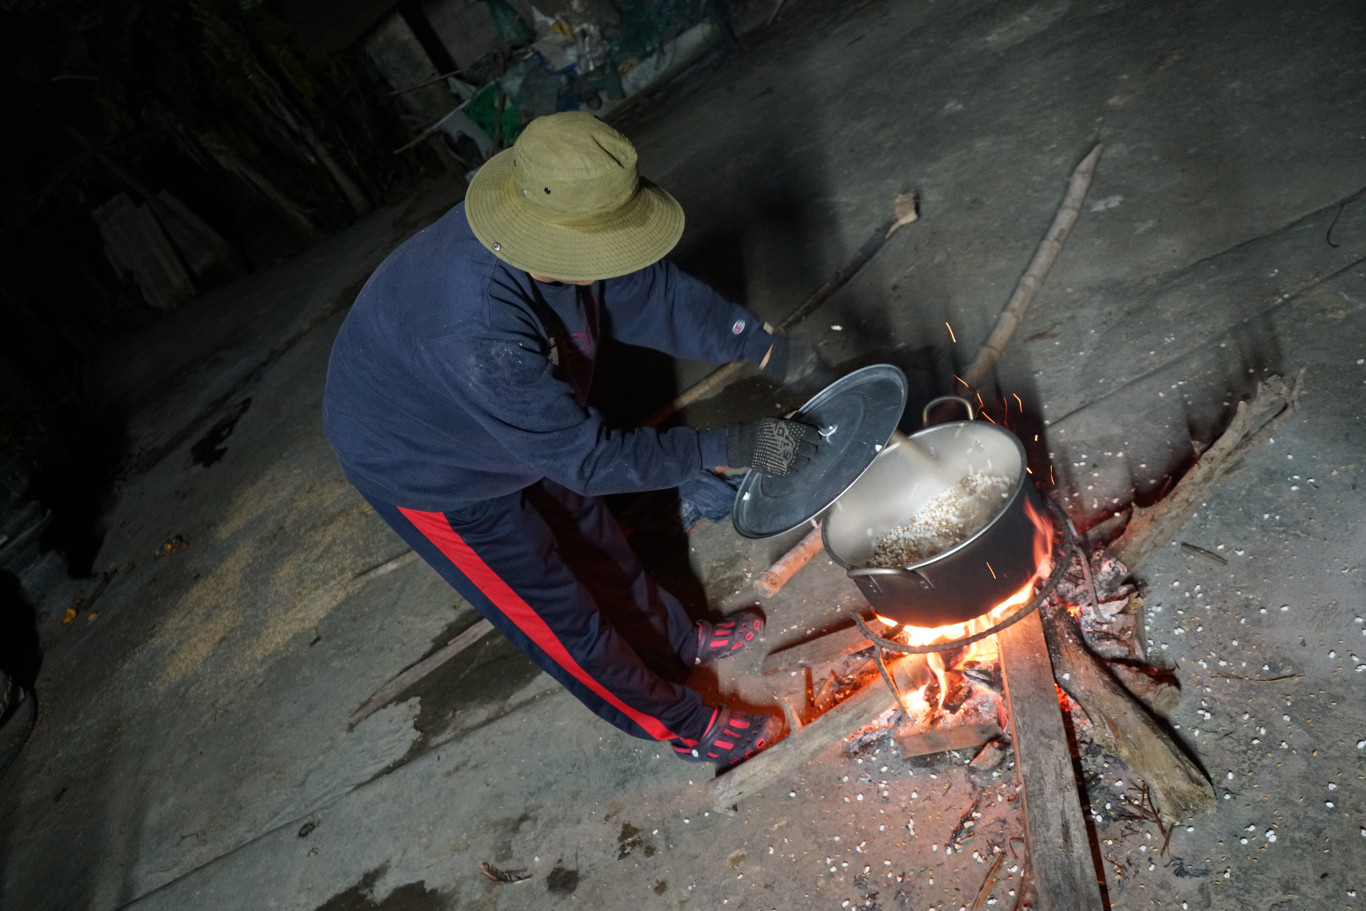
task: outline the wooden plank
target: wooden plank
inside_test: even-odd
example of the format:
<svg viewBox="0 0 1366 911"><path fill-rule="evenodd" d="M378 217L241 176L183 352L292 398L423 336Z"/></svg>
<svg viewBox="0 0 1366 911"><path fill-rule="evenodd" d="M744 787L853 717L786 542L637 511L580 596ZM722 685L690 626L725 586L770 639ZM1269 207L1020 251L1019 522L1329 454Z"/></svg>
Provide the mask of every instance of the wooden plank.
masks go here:
<svg viewBox="0 0 1366 911"><path fill-rule="evenodd" d="M870 723L894 704L895 700L879 675L863 688L800 729L793 731L782 741L716 777L712 783L714 803L719 808L727 807L771 784L774 780L796 771L818 755ZM888 666L903 694L912 687L912 675L924 666L924 656L913 655L894 662Z"/></svg>
<svg viewBox="0 0 1366 911"><path fill-rule="evenodd" d="M1034 612L997 634L1018 775L1020 779L1029 861L1041 911L1072 911L1102 908L1098 871L1093 862L1090 842L1056 690L1053 671L1038 611Z"/></svg>
<svg viewBox="0 0 1366 911"><path fill-rule="evenodd" d="M918 717L902 722L893 729L892 738L899 748L903 758L907 758L981 746L999 737L1003 733L999 717L999 707L995 700L979 699L965 706L957 713L944 715L933 727L925 726Z"/></svg>

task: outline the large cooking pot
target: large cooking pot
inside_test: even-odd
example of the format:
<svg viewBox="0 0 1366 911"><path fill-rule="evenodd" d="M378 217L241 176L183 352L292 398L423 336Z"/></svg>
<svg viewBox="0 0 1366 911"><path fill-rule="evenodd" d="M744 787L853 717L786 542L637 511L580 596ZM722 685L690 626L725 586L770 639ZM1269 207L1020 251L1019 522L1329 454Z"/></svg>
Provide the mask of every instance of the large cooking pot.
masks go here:
<svg viewBox="0 0 1366 911"><path fill-rule="evenodd" d="M1035 528L1024 508L1027 502L1042 516L1048 510L1025 470L1025 449L1014 435L997 426L969 420L931 426L908 437L896 436L878 455L866 472L832 504L821 520L823 544L833 559L848 572L877 614L895 622L928 628L960 623L976 618L1017 592L1036 572L1034 549ZM1010 477L1014 485L1004 504L983 528L952 548L923 561L906 567L876 568L867 566L877 544L893 529L909 522L929 500L973 473Z"/></svg>

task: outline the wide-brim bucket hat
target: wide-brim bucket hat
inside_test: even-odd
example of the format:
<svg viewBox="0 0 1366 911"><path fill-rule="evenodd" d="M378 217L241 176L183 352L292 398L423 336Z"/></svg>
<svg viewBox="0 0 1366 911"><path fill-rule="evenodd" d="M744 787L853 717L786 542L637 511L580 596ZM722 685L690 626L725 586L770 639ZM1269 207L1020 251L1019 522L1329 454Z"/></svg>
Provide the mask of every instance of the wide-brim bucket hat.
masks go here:
<svg viewBox="0 0 1366 911"><path fill-rule="evenodd" d="M623 135L587 112L565 112L531 120L512 147L491 157L476 173L466 192L466 215L478 240L502 260L537 276L568 281L590 281L625 275L657 262L675 246L685 225L682 208L668 192L638 175L636 149Z"/></svg>

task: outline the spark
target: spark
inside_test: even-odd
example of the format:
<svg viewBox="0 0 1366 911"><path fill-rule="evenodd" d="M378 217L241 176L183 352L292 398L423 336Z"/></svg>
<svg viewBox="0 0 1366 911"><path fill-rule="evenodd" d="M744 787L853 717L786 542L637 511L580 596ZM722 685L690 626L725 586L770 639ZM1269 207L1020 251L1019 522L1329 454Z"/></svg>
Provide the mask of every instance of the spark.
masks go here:
<svg viewBox="0 0 1366 911"><path fill-rule="evenodd" d="M988 569L991 573L994 579L998 578L997 577L989 561L985 561Z"/></svg>
<svg viewBox="0 0 1366 911"><path fill-rule="evenodd" d="M960 377L955 374L953 378L957 380L961 383L967 388L971 388L967 382Z"/></svg>
<svg viewBox="0 0 1366 911"><path fill-rule="evenodd" d="M1018 395L1019 394L1011 394L1016 399L1019 410L1023 413L1023 408L1022 401Z"/></svg>
<svg viewBox="0 0 1366 911"><path fill-rule="evenodd" d="M946 321L945 325L948 329L952 341L956 344L956 337L954 333L950 324Z"/></svg>

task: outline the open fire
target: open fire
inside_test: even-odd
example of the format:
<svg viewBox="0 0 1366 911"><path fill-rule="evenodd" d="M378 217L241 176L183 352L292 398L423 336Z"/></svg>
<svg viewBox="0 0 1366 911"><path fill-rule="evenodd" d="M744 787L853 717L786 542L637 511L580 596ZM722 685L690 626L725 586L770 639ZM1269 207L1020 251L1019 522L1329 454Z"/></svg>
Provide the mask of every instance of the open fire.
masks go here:
<svg viewBox="0 0 1366 911"><path fill-rule="evenodd" d="M1033 600L1036 585L1050 574L1052 541L1054 532L1051 518L1025 499L1024 508L1033 528L1032 549L1035 571L1033 576L1015 592L979 616L964 622L929 628L901 624L880 615L877 619L890 628L887 638L915 647L943 644L949 646L943 651L932 651L926 655L924 683L907 695L903 707L908 714L923 718L941 707L950 690L944 652L951 649L953 643L971 639L1003 622ZM955 654L955 666L962 666L972 662L991 665L997 661L997 646L995 636L983 636L967 644ZM934 705L930 705L930 692L936 680L938 684ZM983 571L994 572L987 562Z"/></svg>
<svg viewBox="0 0 1366 911"><path fill-rule="evenodd" d="M1124 580L1128 570L1102 546L1093 546L1089 555L1073 547L1066 528L1062 548L1054 551L1054 519L1031 503L1025 511L1033 530L1032 552L1037 566L1029 583L980 616L967 622L934 628L896 627L882 637L908 646L937 649L903 656L896 664L899 669L900 721L892 714L890 735L906 758L951 750L969 749L996 742L1010 728L996 628L1010 623L1046 591L1049 610L1064 609L1075 616L1083 652L1104 656L1110 673L1157 715L1167 714L1180 691L1159 668L1144 670L1143 646L1135 633L1135 610L1141 609L1141 600ZM1061 704L1076 732L1090 731L1091 719L1059 690ZM861 734L866 738L876 736L876 724Z"/></svg>

